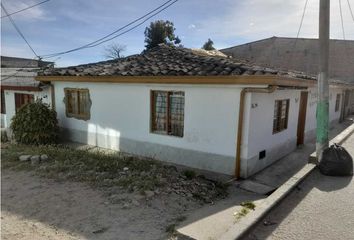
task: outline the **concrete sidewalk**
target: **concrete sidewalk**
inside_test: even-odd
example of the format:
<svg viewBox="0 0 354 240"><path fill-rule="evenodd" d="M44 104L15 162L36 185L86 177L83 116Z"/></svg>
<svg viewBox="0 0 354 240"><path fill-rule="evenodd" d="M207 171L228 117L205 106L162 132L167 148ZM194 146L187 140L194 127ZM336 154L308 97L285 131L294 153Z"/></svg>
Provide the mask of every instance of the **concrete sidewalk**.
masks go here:
<svg viewBox="0 0 354 240"><path fill-rule="evenodd" d="M178 233L193 239L218 239L222 236L231 228L235 226L235 218L234 213L239 212L242 208L240 205L241 202L253 202L260 207L269 194L283 184L293 176L308 163L309 156L315 149L315 144L311 143L303 146L247 180L233 182L230 188L231 192L229 198L212 206L206 206L190 214L185 222L181 223L179 228L177 229ZM335 125L330 131L330 138L333 138L353 123L350 119L343 123Z"/></svg>
<svg viewBox="0 0 354 240"><path fill-rule="evenodd" d="M354 206L353 202L354 190L354 179L352 176L344 177L336 177L324 176L316 168L298 187L295 191L291 192L279 205L268 213L253 229L250 233L243 238L248 240L263 239L287 239L291 240L302 239L306 240L315 239L327 240L336 239L354 239ZM342 144L354 158L354 134L352 133Z"/></svg>

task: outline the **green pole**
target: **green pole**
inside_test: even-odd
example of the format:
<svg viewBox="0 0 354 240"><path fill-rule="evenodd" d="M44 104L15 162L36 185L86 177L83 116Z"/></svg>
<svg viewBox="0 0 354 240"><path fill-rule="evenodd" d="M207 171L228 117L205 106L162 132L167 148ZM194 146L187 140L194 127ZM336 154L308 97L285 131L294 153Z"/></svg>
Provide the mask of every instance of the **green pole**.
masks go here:
<svg viewBox="0 0 354 240"><path fill-rule="evenodd" d="M318 88L318 94L317 107L316 118L317 122L316 135L316 147L317 161L321 161L323 152L328 147L329 141L328 142L329 116L329 85L328 81L329 59L329 45L330 29L329 25L330 13L330 0L320 0L319 28L319 70L317 86Z"/></svg>

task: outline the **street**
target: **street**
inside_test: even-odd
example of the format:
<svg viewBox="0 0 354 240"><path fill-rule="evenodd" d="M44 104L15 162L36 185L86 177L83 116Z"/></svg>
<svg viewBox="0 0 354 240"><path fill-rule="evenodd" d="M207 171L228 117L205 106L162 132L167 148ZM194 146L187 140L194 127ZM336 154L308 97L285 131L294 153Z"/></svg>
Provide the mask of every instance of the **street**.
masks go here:
<svg viewBox="0 0 354 240"><path fill-rule="evenodd" d="M244 240L267 239L314 239L318 240L341 239L354 239L354 182L353 177L329 177L323 175L316 169L290 194L276 207L243 238ZM354 155L354 133L342 144L353 157Z"/></svg>

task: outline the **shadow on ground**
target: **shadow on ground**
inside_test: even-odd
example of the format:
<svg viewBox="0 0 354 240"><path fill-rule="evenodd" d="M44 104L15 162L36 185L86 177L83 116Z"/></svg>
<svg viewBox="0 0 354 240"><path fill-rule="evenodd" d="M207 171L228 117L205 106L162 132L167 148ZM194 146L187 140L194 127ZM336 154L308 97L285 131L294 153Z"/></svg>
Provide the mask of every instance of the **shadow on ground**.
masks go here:
<svg viewBox="0 0 354 240"><path fill-rule="evenodd" d="M230 189L231 193L229 198L219 202L215 205L208 205L196 211L201 206L196 203L190 203L180 199L175 195L156 198L147 203L142 203L129 209L122 208L122 204L109 204L106 197L99 191L91 188L85 184L69 182L58 182L33 176L28 172L19 172L3 171L2 177L2 208L3 214L2 239L83 239L164 239L168 238L165 227L169 225L178 224L177 218L188 217L182 226L198 222L213 215L227 211L227 217L222 219L217 223L212 223L216 228L222 225L222 221L232 221L233 217L231 214L242 201L257 201L267 197L242 190L233 185ZM347 186L352 179L346 178L335 178L330 185L315 182L322 177L317 171L309 176L311 186L303 185L287 197L291 199L290 203L284 200L282 204L285 210L277 215L276 222L281 222L314 187L324 191L335 191ZM287 176L295 174L307 161L303 156L304 149L299 149L299 155L295 155L298 162L290 167L280 170L274 165L266 169L269 173L263 172L253 178L267 183L265 179L271 180L271 172L279 174L273 176L279 183L287 181L281 171L287 172ZM4 231L3 227L9 224L9 221L13 221L13 216L17 216L17 220L13 222L14 226L13 230L19 230L17 223L25 221L25 226L20 226L28 230L20 235L11 235L11 231ZM270 235L277 226L268 226L260 239L264 238ZM331 135L336 135L348 125L344 124L337 129L333 129ZM305 147L305 155L309 155L314 149L314 144ZM39 235L34 236L32 231L39 231ZM199 225L203 231L210 231L210 229L203 229L203 225ZM275 164L277 164L286 160L282 159ZM36 226L39 222L44 226Z"/></svg>

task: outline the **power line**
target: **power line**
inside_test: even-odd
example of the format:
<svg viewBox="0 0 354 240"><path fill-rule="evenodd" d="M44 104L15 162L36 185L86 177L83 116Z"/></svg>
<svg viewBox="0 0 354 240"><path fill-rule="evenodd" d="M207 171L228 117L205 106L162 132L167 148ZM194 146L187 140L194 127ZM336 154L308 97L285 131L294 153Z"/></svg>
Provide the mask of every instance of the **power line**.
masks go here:
<svg viewBox="0 0 354 240"><path fill-rule="evenodd" d="M26 39L24 35L23 35L21 31L17 26L15 22L12 18L13 17L9 15L6 9L3 4L4 3L0 3L1 5L1 7L8 16L12 24L18 33L21 37L26 43L31 50L34 54L36 57L41 58L36 53L32 47Z"/></svg>
<svg viewBox="0 0 354 240"><path fill-rule="evenodd" d="M5 16L1 16L1 18L9 17L10 16L21 12L37 6L47 2L51 0L46 0L41 2L40 2L36 4L30 6L14 12L9 14L8 15L7 12Z"/></svg>
<svg viewBox="0 0 354 240"><path fill-rule="evenodd" d="M175 1L163 8L146 19L142 22L131 28L121 33L110 38L100 42L101 43L97 43L89 47L94 47L101 44L111 40L124 34L140 26L147 21L153 17L157 15L161 12L168 8L168 7L172 5L179 0L175 0Z"/></svg>
<svg viewBox="0 0 354 240"><path fill-rule="evenodd" d="M33 62L28 62L27 64L19 69L16 69L15 73L5 77L5 78L1 78L1 81L3 81L13 77L16 77L17 74L22 71L29 68L26 67L29 67L32 63ZM32 59L35 60L37 59ZM2 75L0 76L2 77Z"/></svg>
<svg viewBox="0 0 354 240"><path fill-rule="evenodd" d="M148 20L155 16L169 7L175 3L180 0L169 0L164 3L151 11L144 15L116 30L111 33L104 36L99 39L92 42L76 48L61 52L44 55L41 56L44 58L50 58L61 55L80 50L87 48L95 47L96 46L120 36L136 28L144 23ZM123 32L119 34L115 35L115 34L128 27L138 22L143 19L145 20Z"/></svg>
<svg viewBox="0 0 354 240"><path fill-rule="evenodd" d="M344 24L342 10L342 2L343 1L339 0L339 7L340 13L341 23L343 38L344 41L346 39L345 34Z"/></svg>
<svg viewBox="0 0 354 240"><path fill-rule="evenodd" d="M348 5L351 15L353 21L354 23L354 15L352 10L351 5L349 1L350 0L347 0Z"/></svg>
<svg viewBox="0 0 354 240"><path fill-rule="evenodd" d="M304 18L306 11L308 3L308 0L306 0L305 3L303 10L303 11L300 23L297 34L296 39L300 38L299 37L300 31L301 31L304 19Z"/></svg>
<svg viewBox="0 0 354 240"><path fill-rule="evenodd" d="M303 10L300 22L297 33L294 43L290 51L290 57L288 62L289 64L289 68L293 67L292 66L293 55L295 50L300 33L303 25L305 15L308 4L308 0L305 0L305 4Z"/></svg>

